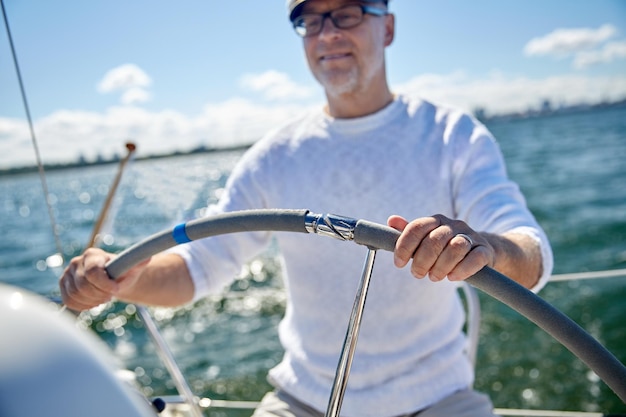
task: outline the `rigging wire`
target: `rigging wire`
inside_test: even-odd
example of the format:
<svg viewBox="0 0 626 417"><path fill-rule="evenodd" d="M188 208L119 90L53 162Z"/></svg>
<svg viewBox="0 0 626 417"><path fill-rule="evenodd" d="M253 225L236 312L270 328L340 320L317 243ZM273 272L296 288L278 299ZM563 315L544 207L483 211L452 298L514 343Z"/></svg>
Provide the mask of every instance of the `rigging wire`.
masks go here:
<svg viewBox="0 0 626 417"><path fill-rule="evenodd" d="M49 191L45 175L44 169L39 150L26 93L16 51L14 45L7 15L3 0L0 0L0 4L2 8L4 22L12 55L14 65L21 93L22 100L24 107L29 127L31 140L35 153L39 175L42 186L47 209L50 220L56 247L59 256L63 259L63 251L54 214L49 197ZM64 260L60 263L64 264Z"/></svg>

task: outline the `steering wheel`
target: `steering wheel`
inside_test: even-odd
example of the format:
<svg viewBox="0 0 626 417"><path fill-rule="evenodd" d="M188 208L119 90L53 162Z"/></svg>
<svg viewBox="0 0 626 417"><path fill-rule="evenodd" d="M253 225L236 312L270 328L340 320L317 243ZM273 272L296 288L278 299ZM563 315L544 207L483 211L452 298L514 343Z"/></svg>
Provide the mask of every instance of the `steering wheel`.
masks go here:
<svg viewBox="0 0 626 417"><path fill-rule="evenodd" d="M372 222L334 215L313 213L308 210L262 209L264 210L249 210L227 213L191 221L153 235L128 248L107 264L106 268L111 278L115 279L123 274L136 264L164 250L179 244L216 235L240 232L259 231L275 231L319 234L357 243L373 250L393 251L400 233L392 228ZM626 367L609 351L581 327L564 314L530 291L509 278L486 266L467 280L468 283L514 309L548 333L580 359L593 371L626 403Z"/></svg>

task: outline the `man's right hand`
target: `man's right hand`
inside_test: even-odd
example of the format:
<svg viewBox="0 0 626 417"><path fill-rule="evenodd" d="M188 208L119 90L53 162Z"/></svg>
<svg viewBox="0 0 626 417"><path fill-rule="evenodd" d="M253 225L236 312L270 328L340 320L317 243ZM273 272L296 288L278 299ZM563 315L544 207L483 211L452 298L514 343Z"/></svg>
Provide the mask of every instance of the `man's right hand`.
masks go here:
<svg viewBox="0 0 626 417"><path fill-rule="evenodd" d="M141 263L116 280L111 279L105 270L105 266L115 255L96 248L89 248L81 255L73 258L61 277L59 283L62 299L65 305L72 310L79 311L88 309L109 301L122 291L126 291L135 284L149 260Z"/></svg>

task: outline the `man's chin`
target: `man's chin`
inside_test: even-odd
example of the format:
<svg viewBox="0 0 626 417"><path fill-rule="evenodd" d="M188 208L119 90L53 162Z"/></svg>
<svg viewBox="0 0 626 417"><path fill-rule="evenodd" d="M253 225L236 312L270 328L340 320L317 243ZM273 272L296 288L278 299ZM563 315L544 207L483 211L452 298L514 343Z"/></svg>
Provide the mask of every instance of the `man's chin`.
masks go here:
<svg viewBox="0 0 626 417"><path fill-rule="evenodd" d="M325 91L328 96L338 97L351 94L355 92L358 88L358 82L356 77L349 77L343 76L339 77L335 76L335 77L318 78L318 80L323 86Z"/></svg>

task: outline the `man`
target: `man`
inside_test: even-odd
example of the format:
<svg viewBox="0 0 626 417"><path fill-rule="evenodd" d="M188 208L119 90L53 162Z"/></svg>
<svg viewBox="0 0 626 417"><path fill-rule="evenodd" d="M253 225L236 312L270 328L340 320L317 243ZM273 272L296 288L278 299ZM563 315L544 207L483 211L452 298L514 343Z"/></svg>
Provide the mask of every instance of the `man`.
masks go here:
<svg viewBox="0 0 626 417"><path fill-rule="evenodd" d="M307 208L385 223L402 232L393 254L379 254L342 410L346 416L493 416L489 398L472 390L473 371L464 351L463 310L452 281L463 280L487 265L538 291L551 272L552 256L546 237L528 211L517 186L508 180L497 145L486 128L465 114L391 92L387 84L384 51L393 42L395 19L383 1L289 0L288 4L292 25L301 37L310 70L324 89L327 100L325 108L299 118L270 133L249 150L232 173L222 198L208 213L258 208ZM284 258L288 299L285 316L278 329L285 352L283 361L270 371L269 379L277 389L266 396L254 416L321 416L326 408L364 254L362 247L298 234L274 234ZM85 309L114 298L137 303L170 306L183 304L224 288L234 278L243 262L263 250L273 237L268 233L257 232L217 237L182 245L139 266L115 282L108 279L103 267L113 255L91 249L72 261L60 282L64 302L72 309Z"/></svg>

